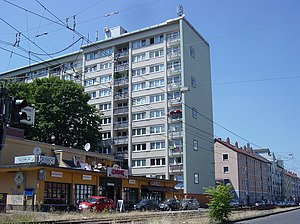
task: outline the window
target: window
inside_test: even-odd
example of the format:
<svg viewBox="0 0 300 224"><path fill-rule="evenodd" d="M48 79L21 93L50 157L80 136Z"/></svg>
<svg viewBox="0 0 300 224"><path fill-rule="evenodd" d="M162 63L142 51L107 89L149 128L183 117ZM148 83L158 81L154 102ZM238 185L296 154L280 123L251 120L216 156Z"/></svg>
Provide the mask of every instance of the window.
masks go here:
<svg viewBox="0 0 300 224"><path fill-rule="evenodd" d="M195 88L196 88L196 78L192 76L191 77L191 86Z"/></svg>
<svg viewBox="0 0 300 224"><path fill-rule="evenodd" d="M146 41L144 38L143 40L133 41L132 44L132 48L135 49L140 48L146 46Z"/></svg>
<svg viewBox="0 0 300 224"><path fill-rule="evenodd" d="M97 71L97 65L92 65L94 66L90 66L86 68L86 71L89 72L93 72Z"/></svg>
<svg viewBox="0 0 300 224"><path fill-rule="evenodd" d="M165 158L159 158L155 159L151 159L150 161L150 165L153 166L158 166L165 165Z"/></svg>
<svg viewBox="0 0 300 224"><path fill-rule="evenodd" d="M181 84L181 80L180 76L169 76L168 79L168 84L174 84L172 83Z"/></svg>
<svg viewBox="0 0 300 224"><path fill-rule="evenodd" d="M104 104L99 104L99 110L101 111L110 110L111 108L111 103L102 103Z"/></svg>
<svg viewBox="0 0 300 224"><path fill-rule="evenodd" d="M157 142L151 142L150 145L150 149L153 150L165 149L165 142L164 141L161 141Z"/></svg>
<svg viewBox="0 0 300 224"><path fill-rule="evenodd" d="M182 164L182 157L172 157L174 158L170 158L169 161L170 164Z"/></svg>
<svg viewBox="0 0 300 224"><path fill-rule="evenodd" d="M178 40L180 37L179 31L174 31L176 32L168 33L167 36L167 41L170 42Z"/></svg>
<svg viewBox="0 0 300 224"><path fill-rule="evenodd" d="M175 92L168 92L168 100L177 99L178 99L182 96L181 95L179 91Z"/></svg>
<svg viewBox="0 0 300 224"><path fill-rule="evenodd" d="M100 119L100 123L101 125L110 124L111 123L111 119L109 116L108 118L104 118Z"/></svg>
<svg viewBox="0 0 300 224"><path fill-rule="evenodd" d="M146 119L146 112L141 112L143 113L138 113L132 114L132 119L133 121L142 120Z"/></svg>
<svg viewBox="0 0 300 224"><path fill-rule="evenodd" d="M108 63L101 63L100 66L100 70L107 69L111 68L112 67L112 63L106 62Z"/></svg>
<svg viewBox="0 0 300 224"><path fill-rule="evenodd" d="M133 106L137 105L141 105L146 104L146 97L138 97L140 98L135 98L132 100Z"/></svg>
<svg viewBox="0 0 300 224"><path fill-rule="evenodd" d="M198 141L197 140L193 140L193 149L196 151L198 151Z"/></svg>
<svg viewBox="0 0 300 224"><path fill-rule="evenodd" d="M230 167L227 166L223 167L223 173L229 173L229 168Z"/></svg>
<svg viewBox="0 0 300 224"><path fill-rule="evenodd" d="M165 85L164 79L160 79L156 80L150 80L150 88L161 87Z"/></svg>
<svg viewBox="0 0 300 224"><path fill-rule="evenodd" d="M109 56L113 55L112 54L112 48L107 48L109 49L104 49L100 51L97 51L86 54L86 60L91 60L104 57Z"/></svg>
<svg viewBox="0 0 300 224"><path fill-rule="evenodd" d="M112 80L112 75L107 75L105 76L100 76L100 83L105 83L113 81Z"/></svg>
<svg viewBox="0 0 300 224"><path fill-rule="evenodd" d="M145 151L146 149L146 143L142 143L144 144L137 144L133 145L133 151Z"/></svg>
<svg viewBox="0 0 300 224"><path fill-rule="evenodd" d="M132 132L133 137L134 136L139 136L147 134L146 133L146 128L136 128L138 129L133 129Z"/></svg>
<svg viewBox="0 0 300 224"><path fill-rule="evenodd" d="M197 113L198 113L196 108L193 107L192 110L192 117L195 119L197 119Z"/></svg>
<svg viewBox="0 0 300 224"><path fill-rule="evenodd" d="M151 95L150 98L150 103L153 103L160 102L164 101L164 94L159 94L161 95Z"/></svg>
<svg viewBox="0 0 300 224"><path fill-rule="evenodd" d="M44 193L44 204L70 204L70 199L71 195L70 190L70 184L64 183L49 182L45 182Z"/></svg>
<svg viewBox="0 0 300 224"><path fill-rule="evenodd" d="M159 118L164 116L165 114L163 109L159 109L161 110L154 110L150 111L150 118Z"/></svg>
<svg viewBox="0 0 300 224"><path fill-rule="evenodd" d="M91 185L85 185L81 184L83 185L76 184L75 187L75 199L76 203L78 201L83 201L83 199L87 198L87 197L95 195L95 186Z"/></svg>
<svg viewBox="0 0 300 224"><path fill-rule="evenodd" d="M96 78L92 78L94 79L89 79L84 81L84 85L87 87L88 86L94 85L96 82Z"/></svg>
<svg viewBox="0 0 300 224"><path fill-rule="evenodd" d="M199 184L199 174L198 173L194 173L194 182L195 184Z"/></svg>
<svg viewBox="0 0 300 224"><path fill-rule="evenodd" d="M144 61L146 58L146 54L144 53L136 55L134 55L132 56L132 60L133 62L137 62Z"/></svg>
<svg viewBox="0 0 300 224"><path fill-rule="evenodd" d="M131 161L133 162L133 165L131 166L136 167L146 166L146 160L144 159L142 160L135 160Z"/></svg>
<svg viewBox="0 0 300 224"><path fill-rule="evenodd" d="M164 37L162 33L161 35L160 35L153 37L150 38L150 44L155 44L162 43L164 39Z"/></svg>
<svg viewBox="0 0 300 224"><path fill-rule="evenodd" d="M139 68L138 69L134 69L133 68L132 73L133 78L134 76L138 76L146 74L146 68Z"/></svg>
<svg viewBox="0 0 300 224"><path fill-rule="evenodd" d="M164 71L164 64L162 64L158 65L150 66L150 73L158 72L163 71Z"/></svg>
<svg viewBox="0 0 300 224"><path fill-rule="evenodd" d="M91 92L90 94L89 92L91 99L95 99L97 96L96 97L96 92Z"/></svg>
<svg viewBox="0 0 300 224"><path fill-rule="evenodd" d="M109 132L104 132L106 133L101 133L102 140L109 139L111 138L111 133Z"/></svg>
<svg viewBox="0 0 300 224"><path fill-rule="evenodd" d="M102 89L99 91L100 95L100 97L109 96L111 95L111 89L109 88L105 89Z"/></svg>
<svg viewBox="0 0 300 224"><path fill-rule="evenodd" d="M194 58L195 58L195 50L191 45L190 47L190 56Z"/></svg>
<svg viewBox="0 0 300 224"><path fill-rule="evenodd" d="M229 156L230 155L226 154L221 155L223 156L223 161L229 160Z"/></svg>
<svg viewBox="0 0 300 224"><path fill-rule="evenodd" d="M154 126L150 127L150 133L153 134L164 133L165 131L165 127L162 125L158 125L160 126Z"/></svg>
<svg viewBox="0 0 300 224"><path fill-rule="evenodd" d="M167 67L169 69L174 71L178 71L181 70L181 65L180 61L174 61L172 62L168 62Z"/></svg>
<svg viewBox="0 0 300 224"><path fill-rule="evenodd" d="M164 53L163 49L159 49L161 50L151 51L150 50L149 57L150 58L155 58L160 57L164 55Z"/></svg>
<svg viewBox="0 0 300 224"><path fill-rule="evenodd" d="M137 91L142 90L146 88L146 82L141 82L143 83L137 83L132 85L132 91Z"/></svg>

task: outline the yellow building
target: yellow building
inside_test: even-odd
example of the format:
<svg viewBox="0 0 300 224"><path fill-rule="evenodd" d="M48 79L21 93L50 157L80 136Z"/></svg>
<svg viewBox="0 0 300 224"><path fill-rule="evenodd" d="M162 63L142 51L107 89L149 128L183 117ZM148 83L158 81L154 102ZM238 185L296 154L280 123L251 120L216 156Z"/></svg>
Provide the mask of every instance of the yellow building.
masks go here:
<svg viewBox="0 0 300 224"><path fill-rule="evenodd" d="M7 196L6 201L6 209L29 209L34 210L38 209L47 210L50 208L59 209L74 209L80 200L92 195L103 195L112 199L116 202L121 199L126 206L130 206L138 200L142 198L150 198L159 201L176 196L180 198L181 196L180 192L173 188L177 182L151 178L128 176L128 170L122 169L117 165L119 161L114 159L113 155L99 154L99 153L54 145L28 140L24 140L22 131L18 129L8 129L6 141L4 148L0 152L0 194Z"/></svg>

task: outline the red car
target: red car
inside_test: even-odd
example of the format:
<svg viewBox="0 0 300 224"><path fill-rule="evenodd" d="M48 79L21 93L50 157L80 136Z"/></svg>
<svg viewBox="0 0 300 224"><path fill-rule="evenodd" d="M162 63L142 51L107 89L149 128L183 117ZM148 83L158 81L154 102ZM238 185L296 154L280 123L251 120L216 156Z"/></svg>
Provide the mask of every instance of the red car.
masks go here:
<svg viewBox="0 0 300 224"><path fill-rule="evenodd" d="M102 211L107 209L107 210L111 211L115 209L115 205L114 201L106 197L102 196L92 196L79 203L79 210L82 211Z"/></svg>

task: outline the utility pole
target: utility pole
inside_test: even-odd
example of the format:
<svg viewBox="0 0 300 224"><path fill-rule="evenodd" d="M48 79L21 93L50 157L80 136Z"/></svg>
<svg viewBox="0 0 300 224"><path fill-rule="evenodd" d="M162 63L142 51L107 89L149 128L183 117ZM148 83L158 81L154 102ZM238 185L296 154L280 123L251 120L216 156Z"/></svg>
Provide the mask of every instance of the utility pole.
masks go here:
<svg viewBox="0 0 300 224"><path fill-rule="evenodd" d="M8 104L9 102L7 100L8 96L8 92L6 88L5 89L5 84L4 82L3 87L0 88L0 166L1 164L1 151L5 144L6 134L6 128L8 121L7 117L8 115Z"/></svg>

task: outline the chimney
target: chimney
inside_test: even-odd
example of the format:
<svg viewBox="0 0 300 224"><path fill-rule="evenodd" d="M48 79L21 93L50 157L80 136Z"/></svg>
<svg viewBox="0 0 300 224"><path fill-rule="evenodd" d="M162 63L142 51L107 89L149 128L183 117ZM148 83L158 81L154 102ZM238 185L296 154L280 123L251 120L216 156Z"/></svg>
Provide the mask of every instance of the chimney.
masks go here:
<svg viewBox="0 0 300 224"><path fill-rule="evenodd" d="M230 139L231 138L227 137L226 141L229 145L230 143Z"/></svg>
<svg viewBox="0 0 300 224"><path fill-rule="evenodd" d="M235 147L238 148L239 148L237 140L235 143Z"/></svg>

